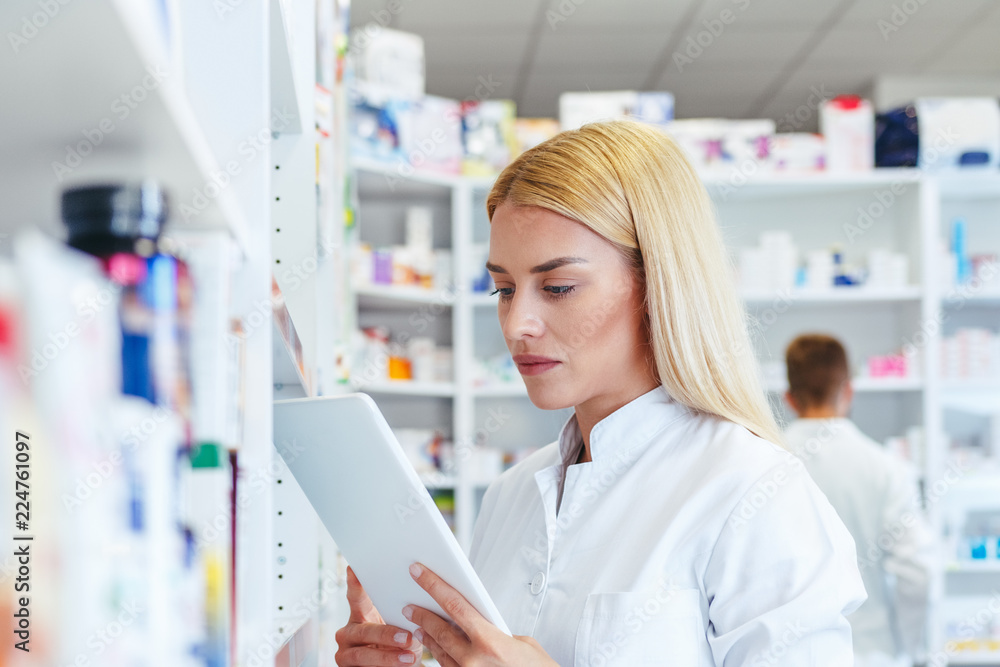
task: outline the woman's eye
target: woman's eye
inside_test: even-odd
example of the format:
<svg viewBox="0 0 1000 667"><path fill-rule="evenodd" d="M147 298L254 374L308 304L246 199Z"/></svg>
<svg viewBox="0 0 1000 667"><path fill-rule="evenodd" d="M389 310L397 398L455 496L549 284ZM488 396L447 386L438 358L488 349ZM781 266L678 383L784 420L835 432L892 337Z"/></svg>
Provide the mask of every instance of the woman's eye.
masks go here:
<svg viewBox="0 0 1000 667"><path fill-rule="evenodd" d="M542 288L549 292L555 297L560 297L568 295L574 288L576 286L547 286Z"/></svg>
<svg viewBox="0 0 1000 667"><path fill-rule="evenodd" d="M513 292L513 288L498 288L489 294L492 295L490 296L499 294L500 301L504 301L508 300L512 298Z"/></svg>

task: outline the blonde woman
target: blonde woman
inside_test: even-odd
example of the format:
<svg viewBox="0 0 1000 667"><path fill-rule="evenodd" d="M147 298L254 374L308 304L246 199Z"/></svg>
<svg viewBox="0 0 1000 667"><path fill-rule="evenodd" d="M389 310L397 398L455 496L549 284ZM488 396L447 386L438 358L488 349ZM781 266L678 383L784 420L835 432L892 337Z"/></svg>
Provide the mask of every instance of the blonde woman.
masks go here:
<svg viewBox="0 0 1000 667"><path fill-rule="evenodd" d="M660 130L633 122L607 122L564 132L519 156L498 178L487 201L491 230L488 266L497 289L499 324L533 403L543 409L576 408L556 440L501 476L485 493L470 559L515 636L510 638L485 621L456 591L417 563L410 573L448 612L454 623L416 606L403 611L420 628L414 634L384 625L352 574L349 586L351 620L338 634L338 665L412 665L423 643L442 665L786 665L792 667L853 665L850 627L845 617L865 599L851 536L798 460L785 449L761 387L745 319L707 193L677 145Z"/></svg>

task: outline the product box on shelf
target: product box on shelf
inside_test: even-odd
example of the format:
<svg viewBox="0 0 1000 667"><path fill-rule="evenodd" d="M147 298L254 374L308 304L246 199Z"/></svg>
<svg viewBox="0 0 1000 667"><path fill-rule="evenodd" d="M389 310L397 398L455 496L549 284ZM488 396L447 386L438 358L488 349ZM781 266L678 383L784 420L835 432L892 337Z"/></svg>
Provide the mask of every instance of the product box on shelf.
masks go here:
<svg viewBox="0 0 1000 667"><path fill-rule="evenodd" d="M820 134L808 133L789 132L775 134L770 140L770 159L775 171L802 172L813 172L825 170L826 154L826 143Z"/></svg>
<svg viewBox="0 0 1000 667"><path fill-rule="evenodd" d="M399 136L399 149L406 166L413 169L455 174L460 174L463 156L461 106L457 101L441 97L428 95L401 105L397 120Z"/></svg>
<svg viewBox="0 0 1000 667"><path fill-rule="evenodd" d="M515 136L517 144L516 156L539 144L560 132L560 125L558 120L551 118L517 118L515 122Z"/></svg>
<svg viewBox="0 0 1000 667"><path fill-rule="evenodd" d="M563 130L575 129L588 122L625 118L631 118L655 125L664 126L674 119L674 95L668 92L643 92L626 90L622 91L581 92L565 92L560 95L559 105L560 113L560 125Z"/></svg>
<svg viewBox="0 0 1000 667"><path fill-rule="evenodd" d="M502 170L518 153L518 146L515 131L516 105L512 100L486 100L482 101L466 101L461 103L464 154L462 164L462 173L471 176L490 176Z"/></svg>
<svg viewBox="0 0 1000 667"><path fill-rule="evenodd" d="M967 98L918 98L915 103L916 114L919 131L919 151L918 166L925 169L942 170L973 167L996 170L1000 161L1000 108L997 98Z"/></svg>
<svg viewBox="0 0 1000 667"><path fill-rule="evenodd" d="M407 103L394 97L381 95L361 84L357 84L349 89L350 111L350 144L352 156L389 162L396 161L402 157L399 133L399 117Z"/></svg>
<svg viewBox="0 0 1000 667"><path fill-rule="evenodd" d="M419 35L382 27L371 34L363 29L355 31L352 52L355 56L356 79L373 89L380 91L383 95L413 100L419 99L425 95L425 63L423 38Z"/></svg>
<svg viewBox="0 0 1000 667"><path fill-rule="evenodd" d="M875 119L872 107L869 101L853 95L841 95L821 103L819 117L820 131L826 141L826 168L831 171L866 171L874 168L875 152Z"/></svg>
<svg viewBox="0 0 1000 667"><path fill-rule="evenodd" d="M751 164L753 169L770 168L770 146L776 127L775 121L768 119L744 120L710 119L686 119L672 122L665 128L684 151L698 171L729 171L735 168L745 172Z"/></svg>

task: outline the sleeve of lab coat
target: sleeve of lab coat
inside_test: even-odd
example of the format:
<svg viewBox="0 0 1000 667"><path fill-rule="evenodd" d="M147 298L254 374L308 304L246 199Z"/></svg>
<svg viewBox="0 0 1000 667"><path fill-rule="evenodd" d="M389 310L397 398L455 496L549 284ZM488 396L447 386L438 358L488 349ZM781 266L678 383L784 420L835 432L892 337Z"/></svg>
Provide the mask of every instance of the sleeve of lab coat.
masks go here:
<svg viewBox="0 0 1000 667"><path fill-rule="evenodd" d="M705 582L709 605L709 642L717 665L723 667L847 667L853 665L852 636L846 615L854 611L867 597L859 572L854 541L838 515L798 460L790 455L759 478L738 503L723 528L707 564Z"/></svg>
<svg viewBox="0 0 1000 667"><path fill-rule="evenodd" d="M921 654L924 648L924 633L926 626L931 564L935 542L918 504L918 489L913 471L901 461L895 469L888 487L882 520L883 524L877 547L884 550L882 567L891 580L897 631L904 650L912 657ZM873 565L862 558L861 568Z"/></svg>

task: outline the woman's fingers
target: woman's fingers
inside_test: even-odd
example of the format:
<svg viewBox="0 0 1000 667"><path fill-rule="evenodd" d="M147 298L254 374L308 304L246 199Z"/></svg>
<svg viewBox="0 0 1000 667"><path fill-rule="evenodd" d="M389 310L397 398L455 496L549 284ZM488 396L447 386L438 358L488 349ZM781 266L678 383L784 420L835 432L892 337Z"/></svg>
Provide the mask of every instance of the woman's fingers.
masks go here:
<svg viewBox="0 0 1000 667"><path fill-rule="evenodd" d="M335 657L336 664L341 667L398 667L406 665L418 665L422 652L390 650L364 646L356 646L354 647L339 648Z"/></svg>
<svg viewBox="0 0 1000 667"><path fill-rule="evenodd" d="M459 663L454 660L434 639L427 634L423 632L423 641L425 646L431 653L435 660L443 667L459 667Z"/></svg>
<svg viewBox="0 0 1000 667"><path fill-rule="evenodd" d="M403 614L419 627L419 631L425 640L432 640L457 661L462 662L471 648L470 640L460 628L430 611L414 605L409 605L403 609Z"/></svg>
<svg viewBox="0 0 1000 667"><path fill-rule="evenodd" d="M350 623L337 631L335 636L338 646L376 645L380 647L390 647L405 650L417 650L420 645L413 637L412 633L403 629L378 623Z"/></svg>
<svg viewBox="0 0 1000 667"><path fill-rule="evenodd" d="M415 562L410 568L410 573L416 581L440 606L457 626L472 640L477 640L485 626L492 626L461 594L430 570ZM414 620L416 624L424 628L423 624Z"/></svg>
<svg viewBox="0 0 1000 667"><path fill-rule="evenodd" d="M352 569L347 567L347 595L350 611L349 623L359 623L363 622L382 623L383 619L374 606Z"/></svg>

